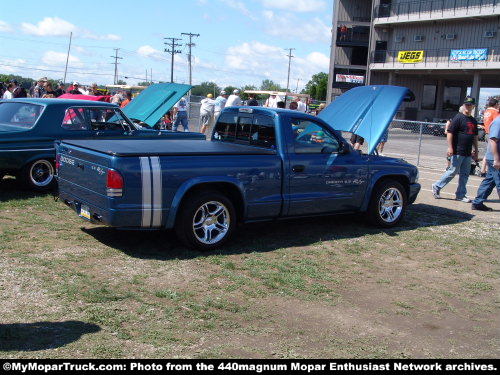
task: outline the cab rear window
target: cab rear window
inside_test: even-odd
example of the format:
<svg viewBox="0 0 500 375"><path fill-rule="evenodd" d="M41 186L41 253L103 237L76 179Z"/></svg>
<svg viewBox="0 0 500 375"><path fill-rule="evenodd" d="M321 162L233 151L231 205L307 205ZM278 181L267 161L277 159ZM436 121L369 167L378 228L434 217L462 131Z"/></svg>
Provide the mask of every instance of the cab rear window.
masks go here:
<svg viewBox="0 0 500 375"><path fill-rule="evenodd" d="M0 124L4 126L11 126L14 128L19 128L30 129L34 126L41 114L43 109L43 106L27 103L8 102L0 103Z"/></svg>
<svg viewBox="0 0 500 375"><path fill-rule="evenodd" d="M216 125L214 133L214 140L255 146L274 149L276 146L276 139L273 119L267 116L259 115L250 115L240 116L229 113L223 113L220 117Z"/></svg>

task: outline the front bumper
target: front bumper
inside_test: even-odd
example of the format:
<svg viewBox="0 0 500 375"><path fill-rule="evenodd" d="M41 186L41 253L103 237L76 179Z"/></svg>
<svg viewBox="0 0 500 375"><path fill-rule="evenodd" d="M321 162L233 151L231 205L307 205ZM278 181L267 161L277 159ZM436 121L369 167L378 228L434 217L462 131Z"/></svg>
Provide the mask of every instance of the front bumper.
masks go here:
<svg viewBox="0 0 500 375"><path fill-rule="evenodd" d="M413 183L415 184L410 184L410 187L408 197L408 204L410 204L414 203L421 189L421 185L417 183Z"/></svg>

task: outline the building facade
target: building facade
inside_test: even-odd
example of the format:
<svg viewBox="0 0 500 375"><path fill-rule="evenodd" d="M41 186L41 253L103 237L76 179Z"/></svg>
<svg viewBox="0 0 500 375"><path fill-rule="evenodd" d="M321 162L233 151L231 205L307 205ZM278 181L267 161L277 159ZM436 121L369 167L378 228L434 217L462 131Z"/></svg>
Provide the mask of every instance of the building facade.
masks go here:
<svg viewBox="0 0 500 375"><path fill-rule="evenodd" d="M346 90L361 84L391 84L409 87L415 94L416 101L403 104L398 116L405 119L435 121L449 118L457 111L468 90L478 100L480 88L500 87L500 0L426 0L422 1L398 0L335 0L332 50L328 99L332 100ZM366 63L364 69L344 45L351 35L347 25L357 26L353 18L361 14L370 16ZM338 74L344 69L351 73L346 77Z"/></svg>

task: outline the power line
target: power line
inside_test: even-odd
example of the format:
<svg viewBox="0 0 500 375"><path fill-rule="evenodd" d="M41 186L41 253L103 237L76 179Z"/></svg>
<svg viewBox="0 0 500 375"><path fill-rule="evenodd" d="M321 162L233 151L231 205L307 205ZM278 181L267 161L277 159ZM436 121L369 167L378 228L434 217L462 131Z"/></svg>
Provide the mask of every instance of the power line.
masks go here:
<svg viewBox="0 0 500 375"><path fill-rule="evenodd" d="M175 82L174 81L173 76L174 78L174 58L175 54L177 54L181 53L181 51L176 49L176 47L179 47L183 45L181 44L176 43L177 41L182 40L182 39L170 37L171 38L163 38L166 40L170 40L170 43L165 42L164 44L169 46L171 48L169 49L165 49L164 51L171 54L171 83Z"/></svg>
<svg viewBox="0 0 500 375"><path fill-rule="evenodd" d="M114 64L114 83L116 86L118 79L118 60L123 58L118 56L118 51L121 49L117 48L114 48L115 52L115 55L110 57L114 58L115 62L111 64Z"/></svg>
<svg viewBox="0 0 500 375"><path fill-rule="evenodd" d="M188 57L189 71L189 85L192 85L192 47L197 46L193 43L192 42L192 38L195 37L199 37L200 35L201 34L185 33L181 33L181 35L185 35L189 37L189 42L187 45L189 49Z"/></svg>

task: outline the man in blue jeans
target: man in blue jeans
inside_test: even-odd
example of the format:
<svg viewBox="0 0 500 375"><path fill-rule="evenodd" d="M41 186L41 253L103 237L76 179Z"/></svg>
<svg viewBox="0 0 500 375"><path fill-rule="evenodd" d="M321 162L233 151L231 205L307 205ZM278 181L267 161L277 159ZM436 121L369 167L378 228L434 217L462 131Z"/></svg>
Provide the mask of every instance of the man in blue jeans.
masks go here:
<svg viewBox="0 0 500 375"><path fill-rule="evenodd" d="M472 116L475 105L475 99L467 96L461 108L460 112L454 117L448 129L447 136L448 148L447 155L452 158L450 165L439 181L432 185L432 192L435 199L441 198L440 192L454 177L458 172L459 176L458 186L456 192L456 200L468 203L472 202L466 195L466 187L471 168L471 164L472 156L477 161L478 151L478 133L477 120ZM474 145L474 151L471 150Z"/></svg>
<svg viewBox="0 0 500 375"><path fill-rule="evenodd" d="M488 168L486 178L481 183L478 189L477 197L472 201L472 210L488 211L492 211L492 209L483 203L488 197L495 186L500 197L500 116L493 121L490 127L488 146L487 152L485 158Z"/></svg>
<svg viewBox="0 0 500 375"><path fill-rule="evenodd" d="M179 100L179 102L175 104L174 109L174 114L175 120L173 126L173 131L176 132L178 131L178 125L182 125L185 132L189 132L188 123L189 122L188 115L188 111L189 105L186 99L184 97Z"/></svg>

